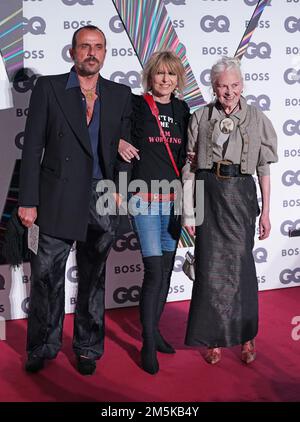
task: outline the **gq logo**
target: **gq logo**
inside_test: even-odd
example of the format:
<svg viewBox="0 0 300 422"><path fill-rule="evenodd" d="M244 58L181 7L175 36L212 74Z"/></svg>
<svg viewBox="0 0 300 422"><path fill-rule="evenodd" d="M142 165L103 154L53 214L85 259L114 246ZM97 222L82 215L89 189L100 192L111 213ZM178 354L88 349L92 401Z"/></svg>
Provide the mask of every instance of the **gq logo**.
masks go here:
<svg viewBox="0 0 300 422"><path fill-rule="evenodd" d="M290 33L294 33L298 31L300 31L300 19L293 16L291 16L287 18L284 23L285 30Z"/></svg>
<svg viewBox="0 0 300 422"><path fill-rule="evenodd" d="M23 131L19 133L18 133L15 138L15 145L18 149L22 150L23 148L24 138L24 134L25 132Z"/></svg>
<svg viewBox="0 0 300 422"><path fill-rule="evenodd" d="M93 0L62 0L63 3L68 6L72 6L76 4L78 4L84 6L90 5L94 5Z"/></svg>
<svg viewBox="0 0 300 422"><path fill-rule="evenodd" d="M121 287L116 289L113 294L113 298L116 303L121 304L128 302L136 303L139 302L140 295L141 291L141 287L136 285L133 286L129 288L123 287Z"/></svg>
<svg viewBox="0 0 300 422"><path fill-rule="evenodd" d="M0 274L0 290L5 290L5 281L4 277Z"/></svg>
<svg viewBox="0 0 300 422"><path fill-rule="evenodd" d="M136 237L135 234L132 233L127 237L124 235L118 238L118 239L113 246L113 249L118 252L122 252L128 249L132 251L138 250L139 249L139 245Z"/></svg>
<svg viewBox="0 0 300 422"><path fill-rule="evenodd" d="M185 259L184 258L180 256L176 256L175 260L174 265L173 271L176 272L181 272L182 270L182 266L183 264Z"/></svg>
<svg viewBox="0 0 300 422"><path fill-rule="evenodd" d="M114 16L110 19L109 24L110 30L115 33L120 33L124 31L124 26L118 15Z"/></svg>
<svg viewBox="0 0 300 422"><path fill-rule="evenodd" d="M200 75L200 81L203 86L210 86L211 84L210 73L210 69L205 69Z"/></svg>
<svg viewBox="0 0 300 422"><path fill-rule="evenodd" d="M291 85L297 83L297 82L300 83L300 69L297 70L293 68L288 68L284 73L284 79L287 84Z"/></svg>
<svg viewBox="0 0 300 422"><path fill-rule="evenodd" d="M126 73L124 73L121 71L116 71L110 76L110 80L115 82L122 83L132 88L132 89L141 87L141 78L140 74L136 71L130 71Z"/></svg>
<svg viewBox="0 0 300 422"><path fill-rule="evenodd" d="M245 57L249 59L253 59L256 57L263 59L267 59L271 58L271 47L268 43L264 42L257 44L253 42L249 42L249 44L245 53Z"/></svg>
<svg viewBox="0 0 300 422"><path fill-rule="evenodd" d="M283 126L283 132L288 136L292 136L296 134L300 135L300 120L296 121L290 119L285 122Z"/></svg>
<svg viewBox="0 0 300 422"><path fill-rule="evenodd" d="M267 260L268 254L266 249L261 247L259 247L253 251L253 256L256 263L263 263L267 262Z"/></svg>
<svg viewBox="0 0 300 422"><path fill-rule="evenodd" d="M285 236L289 236L289 231L291 230L295 230L300 229L300 219L299 219L294 222L290 220L287 220L282 223L280 228L281 234Z"/></svg>
<svg viewBox="0 0 300 422"><path fill-rule="evenodd" d="M13 82L13 87L16 91L20 93L24 93L30 90L34 90L33 89L37 79L40 75L36 74L35 74L29 69L22 69L18 71L14 77Z"/></svg>
<svg viewBox="0 0 300 422"><path fill-rule="evenodd" d="M74 283L78 283L78 268L77 266L73 266L69 268L67 272L67 278L70 282Z"/></svg>
<svg viewBox="0 0 300 422"><path fill-rule="evenodd" d="M29 19L23 17L23 31L25 35L29 32L34 35L38 35L45 34L46 24L46 23L42 18L38 16L35 16Z"/></svg>
<svg viewBox="0 0 300 422"><path fill-rule="evenodd" d="M186 4L185 0L163 0L165 5L172 4L177 6L181 5L185 5Z"/></svg>
<svg viewBox="0 0 300 422"><path fill-rule="evenodd" d="M221 15L214 17L211 15L206 15L201 19L200 24L201 29L205 32L209 33L214 31L221 32L229 32L230 22L227 16Z"/></svg>
<svg viewBox="0 0 300 422"><path fill-rule="evenodd" d="M294 184L295 184L300 186L300 170L299 170L295 172L291 170L287 170L287 171L283 173L282 177L282 181L283 185L287 186L291 186Z"/></svg>
<svg viewBox="0 0 300 422"><path fill-rule="evenodd" d="M249 95L245 97L248 104L251 105L252 105L259 109L263 111L269 111L270 109L271 102L269 97L266 95L262 94L258 96L257 97L253 95Z"/></svg>
<svg viewBox="0 0 300 422"><path fill-rule="evenodd" d="M244 0L244 3L249 6L252 6L257 5L258 1L256 0ZM271 6L271 0L269 0L266 5L267 6Z"/></svg>
<svg viewBox="0 0 300 422"><path fill-rule="evenodd" d="M62 55L63 60L69 63L72 63L73 61L69 53L70 47L71 49L71 44L69 44L64 47L63 47L61 55Z"/></svg>
<svg viewBox="0 0 300 422"><path fill-rule="evenodd" d="M280 273L279 278L281 283L284 284L288 284L292 282L299 283L300 283L300 268L298 267L293 270L289 269L285 269Z"/></svg>
<svg viewBox="0 0 300 422"><path fill-rule="evenodd" d="M26 298L22 301L21 306L22 311L26 314L28 314L29 308L29 297Z"/></svg>

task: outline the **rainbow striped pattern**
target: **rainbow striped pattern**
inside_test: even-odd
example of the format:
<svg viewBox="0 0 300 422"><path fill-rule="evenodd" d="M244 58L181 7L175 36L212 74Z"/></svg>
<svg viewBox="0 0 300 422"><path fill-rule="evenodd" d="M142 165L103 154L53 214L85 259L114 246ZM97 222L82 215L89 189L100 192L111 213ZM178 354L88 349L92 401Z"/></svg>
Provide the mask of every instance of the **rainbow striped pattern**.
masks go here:
<svg viewBox="0 0 300 422"><path fill-rule="evenodd" d="M175 52L180 58L185 68L187 83L183 95L192 112L206 103L204 99L188 61L184 45L180 42L169 17L163 1L151 0L112 0L114 4L140 62L143 67L151 55L156 51L169 49Z"/></svg>
<svg viewBox="0 0 300 422"><path fill-rule="evenodd" d="M235 57L240 59L241 60L243 56L246 51L250 41L253 34L266 5L268 4L269 0L259 0L252 16L247 27L239 45L235 54Z"/></svg>
<svg viewBox="0 0 300 422"><path fill-rule="evenodd" d="M0 13L0 48L8 75L10 80L13 73L17 70L23 67L23 20L22 22L23 15L22 0L11 0L4 5L1 4Z"/></svg>

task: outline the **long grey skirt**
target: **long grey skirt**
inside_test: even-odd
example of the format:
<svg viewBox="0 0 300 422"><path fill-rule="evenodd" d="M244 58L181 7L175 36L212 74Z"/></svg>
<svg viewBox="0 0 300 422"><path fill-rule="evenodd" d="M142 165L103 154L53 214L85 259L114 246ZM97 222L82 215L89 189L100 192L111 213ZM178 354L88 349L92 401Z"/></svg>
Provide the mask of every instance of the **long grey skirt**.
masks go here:
<svg viewBox="0 0 300 422"><path fill-rule="evenodd" d="M255 265L252 253L255 231L255 221L259 211L256 194L255 182L251 176L243 177L235 177L221 181L213 173L201 171L196 174L196 179L204 181L204 208L205 212L203 224L196 228L195 256L196 260L196 279L193 286L186 337L186 344L196 346L221 347L228 347L243 343L254 338L258 329L258 288Z"/></svg>

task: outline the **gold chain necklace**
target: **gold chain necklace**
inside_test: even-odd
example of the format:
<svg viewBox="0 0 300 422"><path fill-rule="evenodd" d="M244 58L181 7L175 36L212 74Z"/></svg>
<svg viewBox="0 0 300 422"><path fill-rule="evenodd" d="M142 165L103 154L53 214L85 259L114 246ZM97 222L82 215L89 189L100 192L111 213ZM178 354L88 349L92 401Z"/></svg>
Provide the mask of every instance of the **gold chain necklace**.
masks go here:
<svg viewBox="0 0 300 422"><path fill-rule="evenodd" d="M87 100L92 100L94 96L95 92L95 87L96 89L97 83L96 85L89 89L87 89L81 86L80 87L84 92L84 94Z"/></svg>

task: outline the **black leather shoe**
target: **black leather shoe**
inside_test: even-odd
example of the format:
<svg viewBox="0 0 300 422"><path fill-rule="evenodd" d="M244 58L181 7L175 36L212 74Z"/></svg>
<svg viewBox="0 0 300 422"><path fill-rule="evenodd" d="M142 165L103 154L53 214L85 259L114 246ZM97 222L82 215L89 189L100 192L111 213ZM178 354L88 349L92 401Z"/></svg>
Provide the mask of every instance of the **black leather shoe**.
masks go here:
<svg viewBox="0 0 300 422"><path fill-rule="evenodd" d="M25 370L30 373L36 373L40 371L40 370L44 368L44 363L45 359L40 357L32 356L30 357L28 357L28 359L25 364Z"/></svg>
<svg viewBox="0 0 300 422"><path fill-rule="evenodd" d="M171 345L164 339L159 331L156 331L155 336L156 347L157 351L162 352L160 353L172 354L176 353L176 351L173 347L172 345Z"/></svg>
<svg viewBox="0 0 300 422"><path fill-rule="evenodd" d="M152 375L156 374L159 370L159 364L156 355L156 351L154 347L153 348L149 348L143 347L141 350L141 365L144 371L145 371Z"/></svg>
<svg viewBox="0 0 300 422"><path fill-rule="evenodd" d="M96 368L96 361L92 359L87 358L80 356L79 355L77 362L77 368L79 373L83 375L91 375L95 372Z"/></svg>

